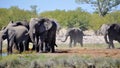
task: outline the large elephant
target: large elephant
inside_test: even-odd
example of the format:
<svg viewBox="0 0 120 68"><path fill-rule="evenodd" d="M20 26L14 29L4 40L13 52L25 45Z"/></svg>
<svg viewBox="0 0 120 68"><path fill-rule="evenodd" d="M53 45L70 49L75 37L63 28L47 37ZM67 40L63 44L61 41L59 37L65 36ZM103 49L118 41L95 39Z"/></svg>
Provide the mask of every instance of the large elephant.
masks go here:
<svg viewBox="0 0 120 68"><path fill-rule="evenodd" d="M111 24L109 28L108 28L104 37L107 44L108 44L108 48L115 48L113 41L115 40L119 42L120 44L120 24Z"/></svg>
<svg viewBox="0 0 120 68"><path fill-rule="evenodd" d="M80 44L83 48L83 37L84 35L82 30L78 28L72 28L68 29L65 36L66 36L65 40L61 42L65 42L70 35L70 38L69 47L72 47L72 43L74 42L74 47L78 41L79 44L80 42Z"/></svg>
<svg viewBox="0 0 120 68"><path fill-rule="evenodd" d="M55 45L57 48L56 41L56 32L58 28L59 30L58 25L58 23L56 21L52 20L50 22L52 23L52 27L47 31L46 30L47 36L45 39L46 46L48 53L50 51L51 52L55 52Z"/></svg>
<svg viewBox="0 0 120 68"><path fill-rule="evenodd" d="M23 47L22 45L24 45L24 48L25 48L26 43L28 40L29 39L29 36L28 36L28 29L26 27L23 26L15 26L15 24L13 23L13 21L10 22L4 30L3 29L1 35L0 35L0 45L2 47L3 37L6 37L8 43L7 50L8 51L8 54L11 54L12 53L12 47L14 43L16 46L19 47L20 54L24 50L20 48ZM21 45L21 44L23 44Z"/></svg>
<svg viewBox="0 0 120 68"><path fill-rule="evenodd" d="M57 36L53 34L56 34L56 23L51 20L47 18L33 18L30 20L29 27L30 27L29 32L30 37L35 49L38 51L36 52L41 52L42 45L45 41L46 45L49 45L50 46L50 50L51 48L53 53L54 52L53 41L54 43L55 44L54 40L55 42L55 38L52 37L55 36L55 37ZM55 30L54 28L55 26Z"/></svg>

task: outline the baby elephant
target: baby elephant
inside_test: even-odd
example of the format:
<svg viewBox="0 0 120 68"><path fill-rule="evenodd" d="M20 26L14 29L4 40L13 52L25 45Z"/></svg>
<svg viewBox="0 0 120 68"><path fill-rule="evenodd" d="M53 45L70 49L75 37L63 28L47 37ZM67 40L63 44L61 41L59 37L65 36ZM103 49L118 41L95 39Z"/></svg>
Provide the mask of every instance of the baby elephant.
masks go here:
<svg viewBox="0 0 120 68"><path fill-rule="evenodd" d="M72 44L73 42L75 47L77 42L80 43L81 47L83 47L83 35L84 35L82 30L78 28L72 28L68 29L65 36L66 36L65 40L61 42L65 42L70 35L70 38L69 47L72 47Z"/></svg>

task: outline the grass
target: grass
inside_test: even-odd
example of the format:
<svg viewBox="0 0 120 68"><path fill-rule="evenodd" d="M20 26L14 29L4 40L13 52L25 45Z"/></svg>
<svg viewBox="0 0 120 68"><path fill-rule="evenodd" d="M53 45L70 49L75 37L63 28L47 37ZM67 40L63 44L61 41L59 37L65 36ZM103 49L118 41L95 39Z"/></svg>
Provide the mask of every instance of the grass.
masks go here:
<svg viewBox="0 0 120 68"><path fill-rule="evenodd" d="M84 56L73 55L69 56L65 55L67 56L54 56L42 54L19 54L15 55L13 54L2 58L0 61L0 68L86 68L90 65L89 64L95 65L93 66L96 66L96 68L120 68L120 59L118 58L99 57L93 58L88 55Z"/></svg>
<svg viewBox="0 0 120 68"><path fill-rule="evenodd" d="M82 48L95 49L105 49L109 46L108 45L104 43L102 44L84 44ZM69 48L69 45L68 44L64 45L66 44L60 44L60 46L59 44L57 48L60 49L64 49ZM115 48L120 48L120 43L114 43ZM76 45L75 49L76 48L81 48L81 46L80 45Z"/></svg>
<svg viewBox="0 0 120 68"><path fill-rule="evenodd" d="M0 68L86 68L90 65L88 64L92 65L91 64L96 66L96 68L120 68L120 60L119 58L103 57L96 57L96 58L86 54L80 55L70 54L72 55L55 55L54 53L54 55L50 53L37 53L33 51L27 51L25 52L21 53L23 54L13 54L8 56L0 57ZM107 48L107 44L84 44L84 47L82 48L94 49L103 49ZM67 45L57 45L59 46L55 49L66 49L70 47ZM118 48L120 47L120 44L116 43L115 42L115 47ZM74 48L81 48L81 47L82 46L78 45ZM5 44L3 49L5 50L6 46L5 48Z"/></svg>

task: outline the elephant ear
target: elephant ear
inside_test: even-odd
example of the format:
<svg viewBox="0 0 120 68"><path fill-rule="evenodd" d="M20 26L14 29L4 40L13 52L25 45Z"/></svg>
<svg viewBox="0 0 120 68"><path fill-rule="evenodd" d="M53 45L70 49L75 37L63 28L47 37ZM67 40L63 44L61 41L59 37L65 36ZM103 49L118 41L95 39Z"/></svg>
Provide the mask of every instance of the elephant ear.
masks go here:
<svg viewBox="0 0 120 68"><path fill-rule="evenodd" d="M44 22L44 23L46 30L47 30L51 29L53 24L51 23L54 21L46 21L48 22Z"/></svg>
<svg viewBox="0 0 120 68"><path fill-rule="evenodd" d="M13 39L15 36L15 32L16 31L12 30L11 29L9 39Z"/></svg>

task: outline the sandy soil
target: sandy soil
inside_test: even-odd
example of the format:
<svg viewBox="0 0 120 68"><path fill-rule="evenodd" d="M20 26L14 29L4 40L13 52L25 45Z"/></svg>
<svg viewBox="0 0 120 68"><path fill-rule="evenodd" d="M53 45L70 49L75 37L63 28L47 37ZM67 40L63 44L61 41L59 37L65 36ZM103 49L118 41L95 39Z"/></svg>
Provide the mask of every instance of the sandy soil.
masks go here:
<svg viewBox="0 0 120 68"><path fill-rule="evenodd" d="M67 48L65 49L56 49L56 52L54 53L50 53L50 55L55 55L53 56L57 55L55 56L62 55L69 55L67 56L72 55L70 56L74 55L78 55L83 56L87 55L85 56L96 57L109 57L116 58L120 58L120 49L94 49L80 48ZM46 54L48 54L47 52Z"/></svg>

